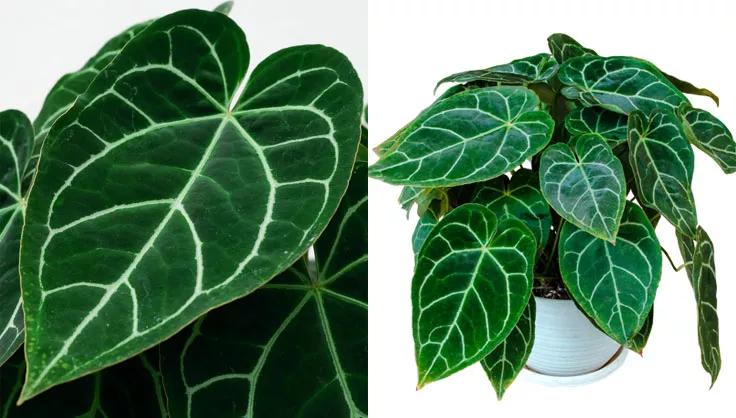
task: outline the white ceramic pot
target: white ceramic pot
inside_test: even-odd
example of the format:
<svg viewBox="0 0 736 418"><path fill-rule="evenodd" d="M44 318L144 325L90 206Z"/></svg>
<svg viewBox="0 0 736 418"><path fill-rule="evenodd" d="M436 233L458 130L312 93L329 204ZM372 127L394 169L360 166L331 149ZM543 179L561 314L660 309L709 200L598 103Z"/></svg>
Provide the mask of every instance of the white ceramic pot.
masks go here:
<svg viewBox="0 0 736 418"><path fill-rule="evenodd" d="M625 355L625 350L619 344L597 329L577 307L572 300L558 300L535 297L536 307L535 334L534 344L527 365L530 370L543 375L552 376L578 376L592 373L601 369L605 366L622 363L612 361Z"/></svg>

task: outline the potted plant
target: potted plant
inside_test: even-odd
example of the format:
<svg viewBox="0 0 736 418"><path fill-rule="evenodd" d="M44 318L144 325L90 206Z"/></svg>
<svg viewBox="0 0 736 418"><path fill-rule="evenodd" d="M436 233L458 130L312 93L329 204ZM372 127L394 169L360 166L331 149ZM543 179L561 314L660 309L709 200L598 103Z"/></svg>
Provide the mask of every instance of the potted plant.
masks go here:
<svg viewBox="0 0 736 418"><path fill-rule="evenodd" d="M480 361L499 398L525 365L539 373L557 376L586 376L622 359L626 349L642 353L654 320L652 308L661 273L663 253L654 230L661 216L675 227L684 264L675 270L685 269L695 292L702 363L714 383L720 368L713 243L699 223L691 188L694 160L692 144L714 159L727 174L736 171L736 144L726 126L708 111L692 107L684 93L709 96L718 104L717 95L667 74L648 61L631 57L602 57L562 33L548 38L551 54L543 53L485 69L452 74L437 84L456 83L414 119L375 149L380 159L369 168L369 176L403 187L399 201L407 211L416 203L420 217L413 236L416 262L412 286L413 330L420 388Z"/></svg>

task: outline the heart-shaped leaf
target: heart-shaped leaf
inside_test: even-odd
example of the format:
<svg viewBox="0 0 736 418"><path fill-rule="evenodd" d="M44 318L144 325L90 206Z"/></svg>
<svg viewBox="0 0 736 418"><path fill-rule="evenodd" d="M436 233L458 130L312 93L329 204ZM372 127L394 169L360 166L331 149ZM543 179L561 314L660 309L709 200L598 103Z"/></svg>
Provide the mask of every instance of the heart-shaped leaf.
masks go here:
<svg viewBox="0 0 736 418"><path fill-rule="evenodd" d="M656 291L661 275L661 258L660 247L653 228L642 209L632 203L627 202L615 245L596 238L569 223L565 223L561 232L559 255L561 275L566 287L577 303L589 317L593 319L597 326L616 341L624 345L641 329L652 307Z"/></svg>
<svg viewBox="0 0 736 418"><path fill-rule="evenodd" d="M508 172L538 152L550 141L554 125L552 118L547 112L539 110L540 102L535 93L524 87L503 86L468 90L437 102L422 113L402 131L402 138L391 151L383 155L369 170L369 175L389 183L427 187L445 187L487 180Z"/></svg>
<svg viewBox="0 0 736 418"><path fill-rule="evenodd" d="M736 172L736 144L729 129L717 118L707 111L699 109L684 107L680 112L685 134L690 142L711 157L721 167L724 172L728 174Z"/></svg>
<svg viewBox="0 0 736 418"><path fill-rule="evenodd" d="M649 313L644 323L641 327L628 341L626 345L630 349L638 354L643 355L643 351L648 341L649 336L652 328L654 315L654 309L652 308Z"/></svg>
<svg viewBox="0 0 736 418"><path fill-rule="evenodd" d="M678 245L685 264L687 273L695 295L698 317L698 336L701 353L701 362L703 367L711 376L711 386L716 382L721 366L721 357L719 343L719 324L717 312L717 288L715 272L714 251L713 243L703 228L699 226L694 240L677 232Z"/></svg>
<svg viewBox="0 0 736 418"><path fill-rule="evenodd" d="M322 416L354 418L367 417L368 344L367 287L367 199L366 166L362 163L356 170L347 192L334 218L314 246L316 261L315 269L309 268L305 257L255 293L209 313L186 330L160 346L163 356L162 369L171 417L206 417L219 410L233 417L275 417Z"/></svg>
<svg viewBox="0 0 736 418"><path fill-rule="evenodd" d="M641 203L657 210L683 234L693 237L698 224L695 204L691 189L694 161L693 151L684 135L679 118L670 110L659 110L651 113L647 119L639 112L632 113L629 118L629 157Z"/></svg>
<svg viewBox="0 0 736 418"><path fill-rule="evenodd" d="M574 98L579 100L586 106L599 106L615 112L627 114L637 109L646 114L654 110L664 108L676 109L683 103L689 103L686 97L652 64L646 61L629 57L611 57L583 56L568 60L562 65L558 74L560 81L574 91ZM564 92L569 96L571 89Z"/></svg>
<svg viewBox="0 0 736 418"><path fill-rule="evenodd" d="M555 75L559 67L554 57L547 53L541 53L532 56L514 60L506 64L493 66L485 69L466 71L450 75L444 78L437 83L435 90L441 85L448 82L457 83L479 82L477 81L496 83L504 85L526 85L531 83L544 82L548 80Z"/></svg>
<svg viewBox="0 0 736 418"><path fill-rule="evenodd" d="M436 215L431 211L427 211L422 215L421 215L416 225L412 235L412 248L416 258L418 257L421 249L429 234L438 222Z"/></svg>
<svg viewBox="0 0 736 418"><path fill-rule="evenodd" d="M24 114L16 110L0 111L0 366L22 345L24 327L18 270L19 248L23 221L22 178L28 167L33 145L33 130L30 122Z"/></svg>
<svg viewBox="0 0 736 418"><path fill-rule="evenodd" d="M514 217L525 223L534 234L538 248L544 248L548 239L552 220L549 207L540 190L538 176L529 169L520 169L514 173L510 180L505 175L478 185L472 200L473 203L481 204L492 210L499 220L510 217Z"/></svg>
<svg viewBox="0 0 736 418"><path fill-rule="evenodd" d="M558 63L563 63L572 58L583 56L596 56L597 54L592 50L584 47L571 37L565 34L559 33L555 33L548 37L548 46L554 57Z"/></svg>
<svg viewBox="0 0 736 418"><path fill-rule="evenodd" d="M51 386L115 363L163 340L206 311L248 293L294 262L323 230L342 197L358 148L362 102L361 84L347 58L323 45L291 47L273 54L255 68L237 104L233 99L248 66L248 51L244 35L235 23L221 13L187 10L159 19L137 35L54 125L47 138L29 198L21 252L21 270L27 330L28 377L21 400L25 400Z"/></svg>
<svg viewBox="0 0 736 418"><path fill-rule="evenodd" d="M519 219L509 218L498 222L492 211L479 204L465 204L453 210L442 219L429 234L419 254L412 285L413 323L415 350L419 374L418 387L448 376L484 358L506 338L517 322L528 302L531 292L536 245L532 232Z"/></svg>
<svg viewBox="0 0 736 418"><path fill-rule="evenodd" d="M609 145L613 148L626 141L628 133L627 126L628 120L627 116L617 113L609 111L599 107L579 107L569 112L565 119L565 127L572 137L578 136L589 133L597 134L604 138Z"/></svg>
<svg viewBox="0 0 736 418"><path fill-rule="evenodd" d="M480 362L494 388L498 399L502 399L504 393L525 366L532 349L534 340L535 314L535 304L534 297L531 297L522 315L513 329L503 342Z"/></svg>
<svg viewBox="0 0 736 418"><path fill-rule="evenodd" d="M567 144L557 143L547 148L542 155L540 163L540 177L542 192L547 201L561 217L594 236L611 242L615 240L624 208L627 189L623 168L620 162L604 139L596 134L586 134L574 139L574 150Z"/></svg>

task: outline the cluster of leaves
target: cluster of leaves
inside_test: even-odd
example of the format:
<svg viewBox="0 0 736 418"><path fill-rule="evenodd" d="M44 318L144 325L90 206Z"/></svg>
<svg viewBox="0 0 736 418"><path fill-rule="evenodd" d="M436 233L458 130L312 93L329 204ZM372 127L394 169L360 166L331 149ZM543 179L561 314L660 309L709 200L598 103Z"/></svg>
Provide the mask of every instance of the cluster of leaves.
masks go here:
<svg viewBox="0 0 736 418"><path fill-rule="evenodd" d="M661 274L662 254L654 229L661 215L675 227L686 270L696 295L701 362L715 383L720 367L713 244L699 224L691 188L694 160L692 144L714 159L727 174L736 171L736 144L726 126L710 113L693 107L683 93L709 96L718 104L715 94L664 73L648 61L631 57L603 57L561 33L548 37L550 51L489 68L453 74L439 81L456 83L403 128L375 149L380 159L369 168L369 176L404 187L399 203L408 211L416 203L420 217L413 236L416 264L412 288L414 336L420 387L480 361L500 398L527 361L534 339L534 297L549 289L563 289L599 329L621 344L641 354L653 322L653 303Z"/></svg>
<svg viewBox="0 0 736 418"><path fill-rule="evenodd" d="M274 53L256 66L245 83L250 53L242 30L226 15L232 3L225 3L214 11L186 10L134 26L107 43L81 70L64 76L52 89L34 123L18 111L0 112L0 375L0 410L3 417L77 416L98 417L213 417L263 417L330 416L367 417L367 132L361 83L349 60L335 49L319 45L294 46Z"/></svg>

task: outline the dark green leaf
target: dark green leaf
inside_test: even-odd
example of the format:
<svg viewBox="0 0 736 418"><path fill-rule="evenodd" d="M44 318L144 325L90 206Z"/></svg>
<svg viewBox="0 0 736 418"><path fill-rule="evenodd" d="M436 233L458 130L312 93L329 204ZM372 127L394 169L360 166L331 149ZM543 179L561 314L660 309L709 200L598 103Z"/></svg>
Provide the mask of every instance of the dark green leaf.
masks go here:
<svg viewBox="0 0 736 418"><path fill-rule="evenodd" d="M604 138L612 148L626 141L628 133L627 128L627 124L628 118L624 115L609 111L599 107L578 107L570 112L565 119L565 127L572 137L578 136L588 133L594 133L599 135Z"/></svg>
<svg viewBox="0 0 736 418"><path fill-rule="evenodd" d="M159 19L135 37L52 128L46 141L29 200L22 242L21 267L27 334L28 377L22 401L52 386L127 358L170 336L203 313L250 292L294 262L324 229L343 195L358 148L362 102L361 84L348 60L336 51L319 45L287 48L272 55L255 68L237 104L233 97L247 70L248 51L244 35L235 23L221 13L188 10Z"/></svg>
<svg viewBox="0 0 736 418"><path fill-rule="evenodd" d="M542 192L547 201L561 217L594 236L611 242L615 241L621 218L623 213L627 190L623 168L620 162L604 139L596 134L585 134L574 140L574 150L567 144L557 143L547 148L542 155L539 168Z"/></svg>
<svg viewBox="0 0 736 418"><path fill-rule="evenodd" d="M708 112L704 110L687 107L683 107L680 111L680 115L683 125L684 131L688 140L716 161L723 171L728 174L736 172L736 144L729 129L717 118Z"/></svg>
<svg viewBox="0 0 736 418"><path fill-rule="evenodd" d="M660 247L653 228L641 208L632 203L627 202L615 245L596 238L566 222L561 231L559 256L560 260L560 271L567 289L586 314L593 319L597 326L619 343L626 344L644 324L652 306L661 274L661 258Z"/></svg>
<svg viewBox="0 0 736 418"><path fill-rule="evenodd" d="M526 224L535 236L538 248L544 248L548 239L552 221L549 207L540 190L538 175L529 169L520 169L514 173L510 180L505 175L479 185L472 199L473 203L481 204L492 210L499 220L511 217L517 218Z"/></svg>
<svg viewBox="0 0 736 418"><path fill-rule="evenodd" d="M428 211L421 215L416 225L412 235L412 248L416 258L417 258L424 243L430 232L435 226L437 224L438 220L434 213L430 211Z"/></svg>
<svg viewBox="0 0 736 418"><path fill-rule="evenodd" d="M514 60L506 64L493 66L485 69L466 71L450 75L444 78L437 83L435 90L442 84L447 82L458 83L479 82L477 81L496 83L507 85L525 85L530 83L545 82L555 75L559 67L554 58L550 54L544 53L540 53L532 56Z"/></svg>
<svg viewBox="0 0 736 418"><path fill-rule="evenodd" d="M705 96L710 98L719 106L719 99L717 95L708 89L704 88L700 88L695 86L689 82L679 79L678 78L663 72L663 75L677 88L684 93L696 95Z"/></svg>
<svg viewBox="0 0 736 418"><path fill-rule="evenodd" d="M575 98L579 100L586 106L599 106L618 113L628 114L636 109L646 114L657 109L668 108L675 110L683 103L689 103L686 97L652 64L646 61L629 57L610 57L584 56L570 59L562 65L559 72L559 78L562 83L573 89ZM565 90L567 96L571 95L571 90Z"/></svg>
<svg viewBox="0 0 736 418"><path fill-rule="evenodd" d="M421 216L434 205L439 209L435 211L438 216L446 213L449 209L449 199L446 188L426 188L410 186L403 187L399 197L399 202L402 208L407 211L407 218L413 206L417 203L417 213Z"/></svg>
<svg viewBox="0 0 736 418"><path fill-rule="evenodd" d="M480 362L493 386L500 400L507 389L525 366L531 352L534 340L535 302L532 296L518 322L504 341Z"/></svg>
<svg viewBox="0 0 736 418"><path fill-rule="evenodd" d="M685 138L680 121L676 114L670 110L659 110L651 113L647 119L639 112L631 113L629 121L629 157L641 203L655 209L680 231L689 236L694 236L698 222L694 200L691 189L694 161L693 151Z"/></svg>
<svg viewBox="0 0 736 418"><path fill-rule="evenodd" d="M519 219L509 218L498 222L492 211L479 204L465 204L455 209L445 216L429 234L420 252L412 284L413 326L416 356L419 376L418 387L448 376L484 358L508 336L527 305L531 292L536 245L532 232Z"/></svg>
<svg viewBox="0 0 736 418"><path fill-rule="evenodd" d="M560 33L556 33L548 37L548 46L554 57L558 63L563 63L572 58L583 56L594 56L596 55L595 51L584 47L568 35Z"/></svg>
<svg viewBox="0 0 736 418"><path fill-rule="evenodd" d="M486 180L508 172L541 150L551 139L554 123L548 112L538 110L541 104L535 93L523 87L504 86L467 90L436 103L422 113L402 131L402 139L391 151L383 155L369 170L369 175L390 183L426 187L452 186Z"/></svg>
<svg viewBox="0 0 736 418"><path fill-rule="evenodd" d="M648 341L649 336L652 328L654 315L654 311L652 307L644 323L638 331L628 340L627 344L627 348L631 349L641 355L643 355L643 351Z"/></svg>

